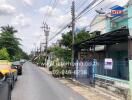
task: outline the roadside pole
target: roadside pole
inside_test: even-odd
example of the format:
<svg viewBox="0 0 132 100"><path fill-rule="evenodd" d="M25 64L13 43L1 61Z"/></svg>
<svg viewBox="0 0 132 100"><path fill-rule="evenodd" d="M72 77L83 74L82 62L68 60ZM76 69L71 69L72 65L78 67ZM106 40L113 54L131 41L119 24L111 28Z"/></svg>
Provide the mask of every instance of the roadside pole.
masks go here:
<svg viewBox="0 0 132 100"><path fill-rule="evenodd" d="M36 55L36 43L34 43L34 58Z"/></svg>
<svg viewBox="0 0 132 100"><path fill-rule="evenodd" d="M47 56L48 43L48 39L50 28L47 24L43 22L43 26L41 27L43 30L45 34L45 39L46 37L45 42L45 67L47 67L47 58L48 54Z"/></svg>
<svg viewBox="0 0 132 100"><path fill-rule="evenodd" d="M128 21L128 25L130 37L129 35L128 40L128 52L129 56L128 54L129 60L129 78L130 92L131 100L132 100L132 0L129 0L128 9L128 19L129 17Z"/></svg>
<svg viewBox="0 0 132 100"><path fill-rule="evenodd" d="M72 57L71 62L72 66L71 71L72 69L72 74L74 77L74 61L75 63L74 58L74 51L75 37L75 1L73 0L72 1L71 13L72 15Z"/></svg>

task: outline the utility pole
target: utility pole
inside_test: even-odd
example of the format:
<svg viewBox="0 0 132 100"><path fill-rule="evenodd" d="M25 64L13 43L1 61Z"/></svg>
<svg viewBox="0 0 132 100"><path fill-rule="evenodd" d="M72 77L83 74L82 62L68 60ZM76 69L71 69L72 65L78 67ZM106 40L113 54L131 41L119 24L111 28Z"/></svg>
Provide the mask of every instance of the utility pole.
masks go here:
<svg viewBox="0 0 132 100"><path fill-rule="evenodd" d="M41 42L40 44L40 57L41 55Z"/></svg>
<svg viewBox="0 0 132 100"><path fill-rule="evenodd" d="M34 43L34 58L36 55L36 50L37 52L36 47L36 43Z"/></svg>
<svg viewBox="0 0 132 100"><path fill-rule="evenodd" d="M71 61L72 65L72 70L73 72L74 64L74 51L75 37L75 1L73 0L72 3L71 11L72 17L72 57Z"/></svg>
<svg viewBox="0 0 132 100"><path fill-rule="evenodd" d="M128 22L129 35L128 40L128 51L129 57L128 55L129 59L129 80L130 86L129 84L130 91L130 95L131 99L129 100L132 100L132 22L131 24L132 20L132 12L131 14L132 8L132 0L129 0L128 5L128 9L127 7L128 11L128 19L129 17Z"/></svg>
<svg viewBox="0 0 132 100"><path fill-rule="evenodd" d="M47 67L47 55L48 57L47 53L48 43L48 39L50 28L47 24L43 22L43 26L41 27L43 30L45 34L45 39L46 37L45 42L45 67Z"/></svg>

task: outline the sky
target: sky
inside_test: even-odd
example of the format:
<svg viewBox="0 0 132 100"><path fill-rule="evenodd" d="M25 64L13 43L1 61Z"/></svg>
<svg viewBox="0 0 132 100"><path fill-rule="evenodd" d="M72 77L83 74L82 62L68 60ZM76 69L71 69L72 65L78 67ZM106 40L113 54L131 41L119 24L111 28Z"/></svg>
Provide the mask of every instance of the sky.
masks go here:
<svg viewBox="0 0 132 100"><path fill-rule="evenodd" d="M49 39L53 37L55 38L51 40L49 44L55 43L57 40L61 38L61 34L55 37L54 36L58 31L70 21L71 21L71 4L72 0L0 0L0 27L2 26L11 25L15 27L18 31L18 33L14 34L17 36L15 37L21 38L22 41L20 41L22 45L21 46L22 49L29 54L30 52L39 46L41 42L44 42L45 38L43 30L41 29L43 21L47 23L50 26ZM101 9L102 7L105 12L109 12L111 7L117 4L121 6L125 5L128 1L129 0L104 0L104 2L97 7L92 10L83 16L78 20L76 22L76 28L80 28L87 27L90 23L92 20L97 14L95 11L97 9ZM76 15L84 9L92 0L75 0ZM70 29L68 29L61 33L63 33L69 30ZM55 3L53 2L58 1Z"/></svg>

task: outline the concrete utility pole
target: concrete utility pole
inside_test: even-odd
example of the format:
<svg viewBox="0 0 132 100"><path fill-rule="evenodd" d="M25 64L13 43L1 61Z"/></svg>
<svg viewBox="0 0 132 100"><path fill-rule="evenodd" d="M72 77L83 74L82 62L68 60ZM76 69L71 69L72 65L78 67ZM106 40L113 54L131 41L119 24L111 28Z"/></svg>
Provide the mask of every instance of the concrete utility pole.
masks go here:
<svg viewBox="0 0 132 100"><path fill-rule="evenodd" d="M32 44L34 45L34 58L36 55L36 50L37 52L36 47L36 43Z"/></svg>
<svg viewBox="0 0 132 100"><path fill-rule="evenodd" d="M45 40L45 64L46 66L44 67L47 67L47 53L48 43L48 39L50 28L47 24L43 22L43 26L41 27L43 30L45 34L46 39Z"/></svg>
<svg viewBox="0 0 132 100"><path fill-rule="evenodd" d="M130 90L131 100L132 100L132 12L131 14L132 8L132 0L129 0L128 3L128 25L129 31L128 44L128 49L129 53L128 51L129 57L129 80Z"/></svg>
<svg viewBox="0 0 132 100"><path fill-rule="evenodd" d="M42 52L41 44L40 42L40 57L41 55L41 50Z"/></svg>
<svg viewBox="0 0 132 100"><path fill-rule="evenodd" d="M75 37L75 1L73 0L72 3L71 11L72 17L72 57L71 64L72 62L72 67L74 67L74 51Z"/></svg>
<svg viewBox="0 0 132 100"><path fill-rule="evenodd" d="M41 42L43 43L40 43L40 55L43 56L44 56L44 48L43 50L45 43Z"/></svg>

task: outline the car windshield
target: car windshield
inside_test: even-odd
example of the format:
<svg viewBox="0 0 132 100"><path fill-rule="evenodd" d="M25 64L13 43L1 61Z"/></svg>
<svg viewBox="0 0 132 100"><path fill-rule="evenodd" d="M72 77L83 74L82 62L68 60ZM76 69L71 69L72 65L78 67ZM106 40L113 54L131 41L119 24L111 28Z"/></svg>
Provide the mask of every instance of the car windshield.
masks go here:
<svg viewBox="0 0 132 100"><path fill-rule="evenodd" d="M16 65L21 65L20 62L21 61L15 61L17 62L14 62L11 64L15 66Z"/></svg>

